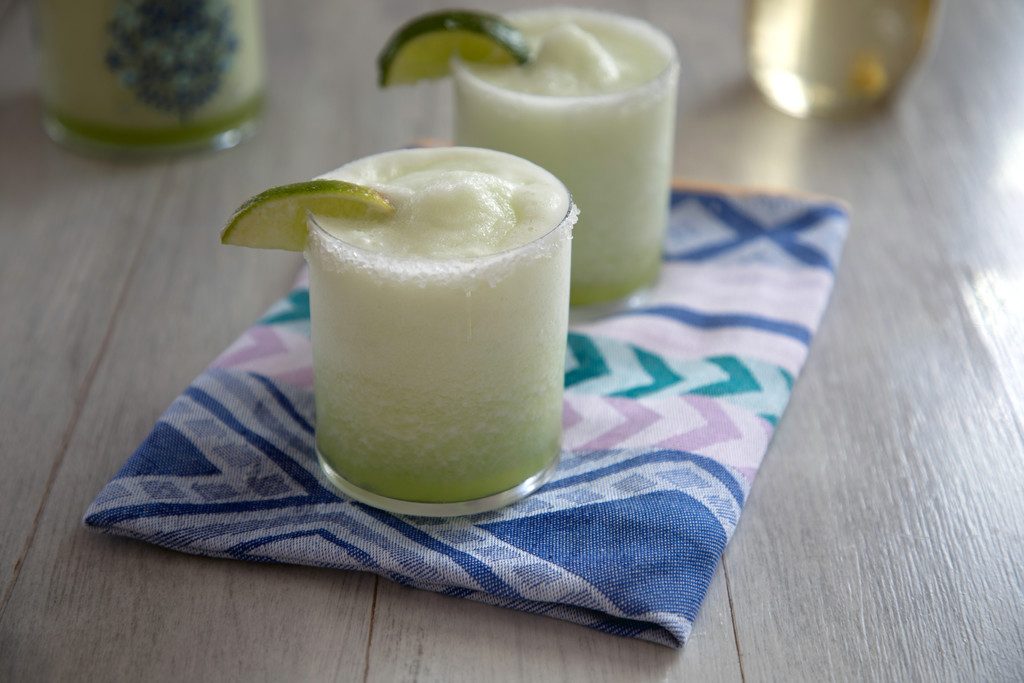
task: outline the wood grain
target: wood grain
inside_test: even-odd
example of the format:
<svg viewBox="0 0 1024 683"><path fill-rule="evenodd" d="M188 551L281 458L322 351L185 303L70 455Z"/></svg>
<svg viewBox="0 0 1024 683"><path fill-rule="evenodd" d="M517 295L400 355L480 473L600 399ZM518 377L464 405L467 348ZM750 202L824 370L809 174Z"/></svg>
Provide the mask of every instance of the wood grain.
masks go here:
<svg viewBox="0 0 1024 683"><path fill-rule="evenodd" d="M130 267L151 224L149 214L159 198L159 185L166 168L163 162L131 167L75 157L53 146L44 137L28 68L27 3L22 3L0 25L0 62L21 68L6 70L0 84L0 199L0 378L0 464L6 476L0 477L0 605L1 611L17 564L33 532L36 515L60 459L128 277Z"/></svg>
<svg viewBox="0 0 1024 683"><path fill-rule="evenodd" d="M598 634L570 624L407 589L362 574L207 560L85 532L79 522L87 504L191 378L289 286L299 258L216 246L216 229L240 199L271 185L314 175L358 156L450 133L451 105L444 83L382 93L374 85L375 52L398 22L443 3L265 3L271 98L260 135L233 151L128 164L75 157L45 141L37 122L25 2L0 2L0 282L0 580L0 680L824 680L1019 680L1024 673L1024 365L1019 348L1024 334L1024 88L1024 5L1007 0L945 4L944 28L933 56L893 106L862 119L800 122L767 108L746 82L741 41L742 4L665 0L589 3L650 18L676 39L683 59L676 170L706 181L795 188L845 197L853 207L854 222L830 310L684 652ZM491 1L475 5L501 11L522 3Z"/></svg>
<svg viewBox="0 0 1024 683"><path fill-rule="evenodd" d="M7 23L11 14L13 14L14 9L21 3L21 0L0 0L0 27Z"/></svg>
<svg viewBox="0 0 1024 683"><path fill-rule="evenodd" d="M555 620L407 589L382 580L379 587L367 671L369 681L422 681L538 680L583 681L672 680L685 676L694 680L737 681L741 678L723 573L719 571L713 580L690 641L682 655L661 646L612 637Z"/></svg>
<svg viewBox="0 0 1024 683"><path fill-rule="evenodd" d="M81 529L79 520L90 499L144 436L162 410L217 352L288 287L300 262L297 256L219 249L216 238L222 219L239 200L253 191L247 185L269 183L259 173L299 174L300 169L274 165L288 140L264 138L265 145L256 143L219 155L175 162L158 186L162 200L155 206L116 323L40 523L40 529L3 616L0 661L14 681L42 673L44 678L141 679L177 680L226 676L282 678L288 676L349 678L362 673L373 580L368 576L295 568L264 568L189 558L148 547L104 538ZM321 650L327 640L304 638L308 631L332 635L330 653ZM63 643L61 648L37 648L37 643Z"/></svg>
<svg viewBox="0 0 1024 683"><path fill-rule="evenodd" d="M729 173L742 182L769 181L847 197L853 206L854 224L831 308L765 463L725 561L731 578L738 638L746 680L823 680L1018 680L1024 671L1022 594L1024 442L1021 437L1019 354L1010 351L1021 331L1020 284L1021 230L1010 214L1022 197L992 182L1007 164L1019 174L1021 159L1007 161L1008 145L1022 134L1018 81L1024 57L1017 38L1024 23L1019 8L993 2L978 14L961 4L947 3L945 29L934 56L894 107L864 121L799 122L758 114L740 97L723 108L727 120L693 122L711 140L732 129L744 149L768 148L772 154L745 160ZM724 152L707 154L721 162Z"/></svg>

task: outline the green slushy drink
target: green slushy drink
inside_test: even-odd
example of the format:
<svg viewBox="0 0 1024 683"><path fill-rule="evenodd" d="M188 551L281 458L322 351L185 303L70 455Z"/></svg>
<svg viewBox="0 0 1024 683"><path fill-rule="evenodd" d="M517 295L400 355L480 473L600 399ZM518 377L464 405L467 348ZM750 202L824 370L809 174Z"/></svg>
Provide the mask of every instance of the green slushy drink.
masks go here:
<svg viewBox="0 0 1024 683"><path fill-rule="evenodd" d="M655 281L660 268L673 154L678 66L675 48L667 36L645 22L603 12L567 8L506 14L508 22L521 30L532 49L529 63L494 65L462 60L455 63L455 134L457 143L501 150L529 159L555 174L566 183L583 214L575 231L572 258L572 304L592 304L623 298Z"/></svg>
<svg viewBox="0 0 1024 683"><path fill-rule="evenodd" d="M550 173L523 159L490 150L458 148L391 151L354 162L324 176L374 188L395 207L392 215L365 220L312 218L306 251L309 263L318 453L329 476L344 492L373 505L398 512L434 515L461 514L499 507L525 495L545 482L559 456L570 259L570 235L577 214L565 186Z"/></svg>

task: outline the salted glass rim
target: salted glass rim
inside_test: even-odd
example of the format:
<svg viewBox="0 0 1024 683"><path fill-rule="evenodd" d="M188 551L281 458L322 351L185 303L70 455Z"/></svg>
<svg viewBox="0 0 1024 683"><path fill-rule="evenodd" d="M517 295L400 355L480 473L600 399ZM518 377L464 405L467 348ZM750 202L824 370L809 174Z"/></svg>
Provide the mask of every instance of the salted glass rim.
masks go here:
<svg viewBox="0 0 1024 683"><path fill-rule="evenodd" d="M668 34L644 19L610 11L580 7L558 5L549 7L534 8L503 14L503 18L513 19L517 17L541 14L556 14L562 12L598 18L620 23L624 22L656 36L666 52L667 62L664 68L649 79L623 90L605 93L579 94L548 94L524 92L495 84L478 75L456 56L452 58L451 65L456 81L463 79L477 87L514 99L522 99L547 106L568 106L582 103L611 104L626 100L638 99L661 89L664 84L677 76L680 66L679 52L675 43Z"/></svg>
<svg viewBox="0 0 1024 683"><path fill-rule="evenodd" d="M339 248L340 252L348 251L372 265L383 266L400 264L414 269L418 266L425 271L432 271L445 266L482 267L503 261L522 253L537 250L563 231L570 233L578 218L579 210L568 187L556 176L541 166L521 157L496 150L476 147L451 145L451 146L411 148L387 151L354 160L337 169L342 169L351 164L382 156L421 152L459 150L466 150L515 158L534 167L550 178L564 192L567 202L566 212L553 227L528 241L491 253L468 256L450 256L437 258L394 254L356 245L332 233L322 226L313 212L306 210L307 226L316 232L317 237ZM310 251L307 244L306 255Z"/></svg>

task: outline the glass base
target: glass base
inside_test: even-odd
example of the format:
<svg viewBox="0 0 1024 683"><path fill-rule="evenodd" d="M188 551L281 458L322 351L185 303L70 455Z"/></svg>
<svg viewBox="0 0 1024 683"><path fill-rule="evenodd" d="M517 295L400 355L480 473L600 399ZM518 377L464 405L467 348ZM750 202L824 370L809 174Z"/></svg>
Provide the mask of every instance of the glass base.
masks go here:
<svg viewBox="0 0 1024 683"><path fill-rule="evenodd" d="M523 499L551 480L561 457L556 457L551 464L514 487L485 497L463 501L440 503L419 502L396 499L374 493L358 486L345 479L330 466L317 448L316 453L321 469L333 485L344 494L358 501L379 509L398 514L428 517L453 517L487 512L501 508Z"/></svg>
<svg viewBox="0 0 1024 683"><path fill-rule="evenodd" d="M814 82L801 78L798 74L786 71L765 69L757 70L752 70L752 77L757 88L767 103L777 110L797 118L851 118L864 115L882 108L890 103L895 85L888 85L885 91L866 93L851 92L845 85L832 85Z"/></svg>
<svg viewBox="0 0 1024 683"><path fill-rule="evenodd" d="M569 318L570 325L583 324L602 319L613 314L636 309L644 306L651 300L654 289L657 283L652 283L651 285L636 291L622 298L606 302L584 305L575 305L570 307Z"/></svg>
<svg viewBox="0 0 1024 683"><path fill-rule="evenodd" d="M262 98L257 98L230 114L219 118L181 128L147 130L94 124L65 116L47 109L43 114L43 128L52 140L73 151L87 155L107 157L146 157L158 154L173 154L200 151L215 151L234 147L255 134L262 111Z"/></svg>
<svg viewBox="0 0 1024 683"><path fill-rule="evenodd" d="M656 286L660 280L663 263L660 250L657 255L657 260L640 271L640 277L630 277L628 280L601 284L579 282L570 278L570 305L572 309L582 310L587 309L601 310L602 309L617 310ZM667 207L663 220L667 222L668 217ZM666 205L669 200L666 193Z"/></svg>

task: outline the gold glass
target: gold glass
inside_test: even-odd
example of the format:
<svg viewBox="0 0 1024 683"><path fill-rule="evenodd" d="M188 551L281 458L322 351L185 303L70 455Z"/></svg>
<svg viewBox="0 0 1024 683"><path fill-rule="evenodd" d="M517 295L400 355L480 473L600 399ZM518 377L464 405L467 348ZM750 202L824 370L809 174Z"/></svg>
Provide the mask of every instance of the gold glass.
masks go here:
<svg viewBox="0 0 1024 683"><path fill-rule="evenodd" d="M883 100L896 91L918 59L935 23L937 0L747 0L746 39L749 70L757 86L772 105L794 116L842 114L863 109Z"/></svg>

